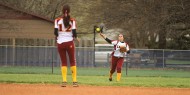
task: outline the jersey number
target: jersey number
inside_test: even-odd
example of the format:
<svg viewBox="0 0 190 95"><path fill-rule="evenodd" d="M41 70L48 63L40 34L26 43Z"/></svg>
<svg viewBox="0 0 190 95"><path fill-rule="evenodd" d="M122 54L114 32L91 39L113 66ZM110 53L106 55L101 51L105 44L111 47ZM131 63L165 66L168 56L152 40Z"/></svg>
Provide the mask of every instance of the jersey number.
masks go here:
<svg viewBox="0 0 190 95"><path fill-rule="evenodd" d="M65 32L71 32L71 25L69 25L69 26L66 30ZM59 31L62 31L63 33L62 24L59 24Z"/></svg>

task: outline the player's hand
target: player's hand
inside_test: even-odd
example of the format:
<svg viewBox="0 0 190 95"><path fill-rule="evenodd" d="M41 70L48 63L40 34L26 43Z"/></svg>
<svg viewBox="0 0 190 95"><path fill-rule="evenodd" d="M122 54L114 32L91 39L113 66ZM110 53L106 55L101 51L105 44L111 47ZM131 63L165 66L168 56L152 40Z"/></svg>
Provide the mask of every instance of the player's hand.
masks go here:
<svg viewBox="0 0 190 95"><path fill-rule="evenodd" d="M76 40L79 44L80 40L78 37L73 39Z"/></svg>
<svg viewBox="0 0 190 95"><path fill-rule="evenodd" d="M80 38L77 37L76 40L77 38L78 44L80 42Z"/></svg>
<svg viewBox="0 0 190 95"><path fill-rule="evenodd" d="M101 35L105 40L106 36L104 34L100 33L100 37Z"/></svg>

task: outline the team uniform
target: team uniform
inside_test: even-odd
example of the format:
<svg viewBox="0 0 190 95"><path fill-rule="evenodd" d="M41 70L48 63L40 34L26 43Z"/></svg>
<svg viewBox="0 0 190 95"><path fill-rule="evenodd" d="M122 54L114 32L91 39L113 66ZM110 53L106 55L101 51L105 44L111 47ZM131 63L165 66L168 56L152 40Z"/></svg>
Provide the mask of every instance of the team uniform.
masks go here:
<svg viewBox="0 0 190 95"><path fill-rule="evenodd" d="M112 77L112 76L116 69L117 69L117 81L120 81L121 75L121 69L124 61L124 57L125 57L127 53L125 52L121 52L120 49L121 46L126 48L127 51L129 51L129 47L127 43L126 42L122 42L117 40L111 40L107 38L105 40L110 43L114 45L114 50L111 55L111 64L110 77ZM112 81L112 80L113 79L109 80Z"/></svg>
<svg viewBox="0 0 190 95"><path fill-rule="evenodd" d="M55 19L55 25L54 23L55 32L56 30L58 34L53 33L57 36L56 37L58 50L61 60L62 64L61 63L61 68L63 80L63 82L67 82L67 61L66 52L68 53L70 64L70 66L72 74L73 83L76 82L77 82L76 74L77 74L76 66L75 49L74 40L73 42L74 37L76 37L76 22L75 20L71 18L69 23L69 27L65 27L63 21L63 17L58 17L60 18ZM75 32L73 32L74 30Z"/></svg>

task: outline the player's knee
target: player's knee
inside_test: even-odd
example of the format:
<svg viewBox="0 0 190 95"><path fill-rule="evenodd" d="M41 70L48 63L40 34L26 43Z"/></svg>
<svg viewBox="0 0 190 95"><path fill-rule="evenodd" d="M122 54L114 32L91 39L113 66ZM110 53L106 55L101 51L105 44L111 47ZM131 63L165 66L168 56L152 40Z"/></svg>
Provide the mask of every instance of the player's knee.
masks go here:
<svg viewBox="0 0 190 95"><path fill-rule="evenodd" d="M76 59L70 59L70 66L76 66Z"/></svg>
<svg viewBox="0 0 190 95"><path fill-rule="evenodd" d="M117 73L121 73L121 67L117 67Z"/></svg>
<svg viewBox="0 0 190 95"><path fill-rule="evenodd" d="M115 69L113 69L109 71L111 72L109 73L114 73L115 71Z"/></svg>
<svg viewBox="0 0 190 95"><path fill-rule="evenodd" d="M76 66L76 62L72 62L71 61L70 66Z"/></svg>
<svg viewBox="0 0 190 95"><path fill-rule="evenodd" d="M67 66L67 63L62 63L62 66Z"/></svg>

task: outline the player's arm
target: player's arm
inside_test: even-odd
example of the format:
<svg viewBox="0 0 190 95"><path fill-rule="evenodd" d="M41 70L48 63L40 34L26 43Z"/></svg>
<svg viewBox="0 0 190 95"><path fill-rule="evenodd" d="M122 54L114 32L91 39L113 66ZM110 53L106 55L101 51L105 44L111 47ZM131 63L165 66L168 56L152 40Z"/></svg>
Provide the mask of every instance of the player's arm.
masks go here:
<svg viewBox="0 0 190 95"><path fill-rule="evenodd" d="M111 45L112 41L106 37L105 40L109 43L110 43Z"/></svg>
<svg viewBox="0 0 190 95"><path fill-rule="evenodd" d="M108 43L112 44L112 41L103 34L101 32L100 34Z"/></svg>
<svg viewBox="0 0 190 95"><path fill-rule="evenodd" d="M54 26L54 34L57 38L58 34L58 28L57 19L55 19Z"/></svg>
<svg viewBox="0 0 190 95"><path fill-rule="evenodd" d="M77 35L76 29L72 29L73 37L73 38L79 42L80 42L80 40Z"/></svg>
<svg viewBox="0 0 190 95"><path fill-rule="evenodd" d="M126 50L129 51L129 46L126 42Z"/></svg>
<svg viewBox="0 0 190 95"><path fill-rule="evenodd" d="M72 24L72 30L73 38L77 40L79 43L80 41L79 37L78 39L76 28L77 30L76 26L76 22L73 18L72 22L73 26Z"/></svg>
<svg viewBox="0 0 190 95"><path fill-rule="evenodd" d="M77 35L76 28L77 30L76 26L76 22L72 17L71 21L73 25L72 26L72 33L74 38L77 38Z"/></svg>
<svg viewBox="0 0 190 95"><path fill-rule="evenodd" d="M131 53L130 52L129 45L126 43L126 46L127 54Z"/></svg>
<svg viewBox="0 0 190 95"><path fill-rule="evenodd" d="M77 37L76 29L72 29L72 33L74 38L78 38Z"/></svg>
<svg viewBox="0 0 190 95"><path fill-rule="evenodd" d="M57 38L58 34L58 28L54 28L54 34Z"/></svg>

